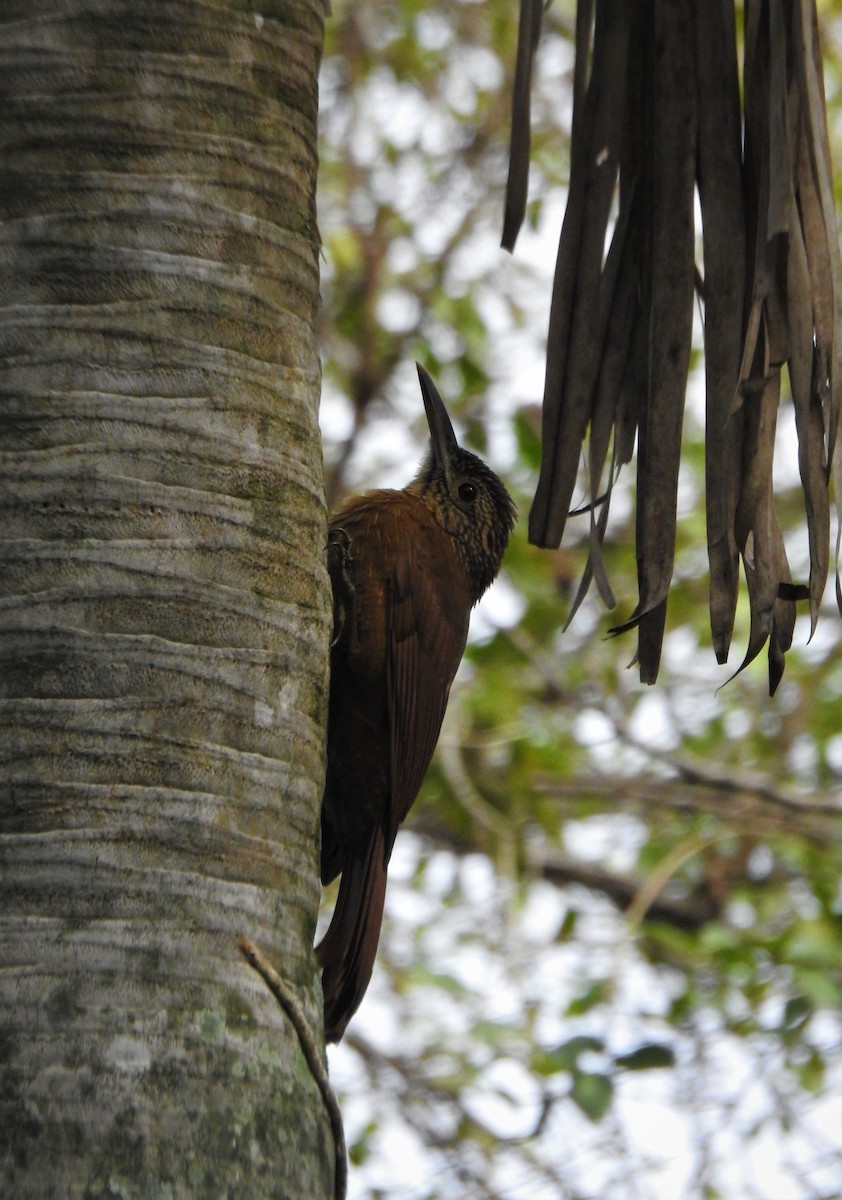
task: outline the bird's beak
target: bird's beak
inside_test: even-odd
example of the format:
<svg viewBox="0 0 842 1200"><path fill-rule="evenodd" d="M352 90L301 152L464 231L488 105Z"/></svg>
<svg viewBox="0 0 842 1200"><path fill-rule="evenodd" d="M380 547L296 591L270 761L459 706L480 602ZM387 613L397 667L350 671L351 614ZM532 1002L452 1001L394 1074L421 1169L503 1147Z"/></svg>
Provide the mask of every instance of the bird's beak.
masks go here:
<svg viewBox="0 0 842 1200"><path fill-rule="evenodd" d="M451 463L458 445L448 413L433 381L429 374L421 364L416 362L425 410L431 437L432 462L444 471L445 477L449 479Z"/></svg>

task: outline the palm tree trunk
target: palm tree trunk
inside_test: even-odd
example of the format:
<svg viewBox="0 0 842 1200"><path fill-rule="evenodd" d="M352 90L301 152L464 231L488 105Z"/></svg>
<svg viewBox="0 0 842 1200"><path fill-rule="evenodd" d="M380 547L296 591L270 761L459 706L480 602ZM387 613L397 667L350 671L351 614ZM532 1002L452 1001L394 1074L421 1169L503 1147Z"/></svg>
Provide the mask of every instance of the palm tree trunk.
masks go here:
<svg viewBox="0 0 842 1200"><path fill-rule="evenodd" d="M30 6L0 5L0 445L0 1192L5 1197L324 1197L332 1192L333 1145L328 1118L288 1018L238 949L244 934L261 947L296 991L311 1026L319 1030L321 995L311 950L318 898L317 835L321 783L328 625L321 459L316 418L320 377L314 330L318 293L318 241L315 220L317 76L324 20L320 0L266 0L258 16L236 3L57 0Z"/></svg>

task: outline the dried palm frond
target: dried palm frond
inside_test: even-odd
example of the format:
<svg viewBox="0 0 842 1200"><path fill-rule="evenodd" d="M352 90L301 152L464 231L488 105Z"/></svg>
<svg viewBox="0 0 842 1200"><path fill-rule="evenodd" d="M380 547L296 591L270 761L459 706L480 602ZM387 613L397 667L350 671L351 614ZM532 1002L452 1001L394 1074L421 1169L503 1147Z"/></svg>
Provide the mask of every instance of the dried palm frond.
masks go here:
<svg viewBox="0 0 842 1200"><path fill-rule="evenodd" d="M605 602L613 599L601 552L616 471L637 451L636 541L639 595L634 612L616 631L637 628L640 678L652 683L657 675L674 559L678 476L695 289L703 305L706 384L706 505L712 639L718 661L726 661L732 636L742 560L752 613L745 667L769 643L770 689L777 687L793 632L796 599L808 599L814 629L829 568L829 477L834 475L837 498L842 492L842 469L836 449L842 381L842 288L815 0L746 0L742 100L740 88L734 0L578 0L570 185L553 287L543 408L543 459L528 530L534 544L557 547L563 534L587 435L591 525L589 558L573 612L594 579ZM787 367L794 407L810 554L810 583L793 586L775 505L772 465L783 366ZM528 163L528 87L541 20L537 0L523 0L504 244L512 248L524 212ZM704 280L695 264L694 190L701 204ZM602 252L613 219L610 249Z"/></svg>

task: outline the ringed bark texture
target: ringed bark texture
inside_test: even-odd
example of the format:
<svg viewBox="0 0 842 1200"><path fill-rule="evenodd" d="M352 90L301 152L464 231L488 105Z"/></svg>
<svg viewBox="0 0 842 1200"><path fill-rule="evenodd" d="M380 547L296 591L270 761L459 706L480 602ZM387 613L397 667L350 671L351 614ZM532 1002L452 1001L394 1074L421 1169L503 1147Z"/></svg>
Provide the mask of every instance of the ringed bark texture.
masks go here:
<svg viewBox="0 0 842 1200"><path fill-rule="evenodd" d="M313 330L318 298L318 241L315 223L317 75L322 43L322 6L310 0L267 0L258 16L237 3L11 0L0 9L0 804L0 1186L3 1197L318 1197L332 1194L333 1148L329 1124L292 1028L237 948L246 934L276 963L319 1029L320 991L311 950L318 901L317 828L321 790L328 624L324 505L317 417L319 366Z"/></svg>

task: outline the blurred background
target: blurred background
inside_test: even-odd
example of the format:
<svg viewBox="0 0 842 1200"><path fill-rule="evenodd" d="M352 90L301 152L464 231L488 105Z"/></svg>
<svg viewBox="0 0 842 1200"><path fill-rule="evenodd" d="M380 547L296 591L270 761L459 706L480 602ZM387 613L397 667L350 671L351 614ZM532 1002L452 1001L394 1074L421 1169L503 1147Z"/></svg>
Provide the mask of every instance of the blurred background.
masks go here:
<svg viewBox="0 0 842 1200"><path fill-rule="evenodd" d="M455 684L435 761L394 851L378 965L367 998L329 1064L347 1122L353 1197L663 1200L800 1200L839 1197L842 1161L842 626L831 589L812 641L807 614L798 621L782 684L770 700L765 657L734 679L748 639L748 606L741 598L730 664L717 667L710 638L704 510L704 402L699 331L686 413L676 562L659 683L643 688L633 667L634 635L607 635L636 605L633 468L616 485L603 553L618 606L608 613L594 589L565 629L588 552L589 517L571 518L558 552L529 547L524 527L537 477L543 369L552 275L565 200L575 8L572 0L549 6L535 68L530 202L513 257L500 249L517 23L515 0L420 5L416 0L334 0L321 83L320 229L323 240L323 434L329 504L358 489L406 484L424 454L426 426L413 360L420 359L435 378L461 439L506 479L522 515L498 581L475 612L469 649ZM806 575L808 554L791 404L785 396L779 422L775 469L778 509L795 578ZM832 146L842 164L842 2L819 4Z"/></svg>

